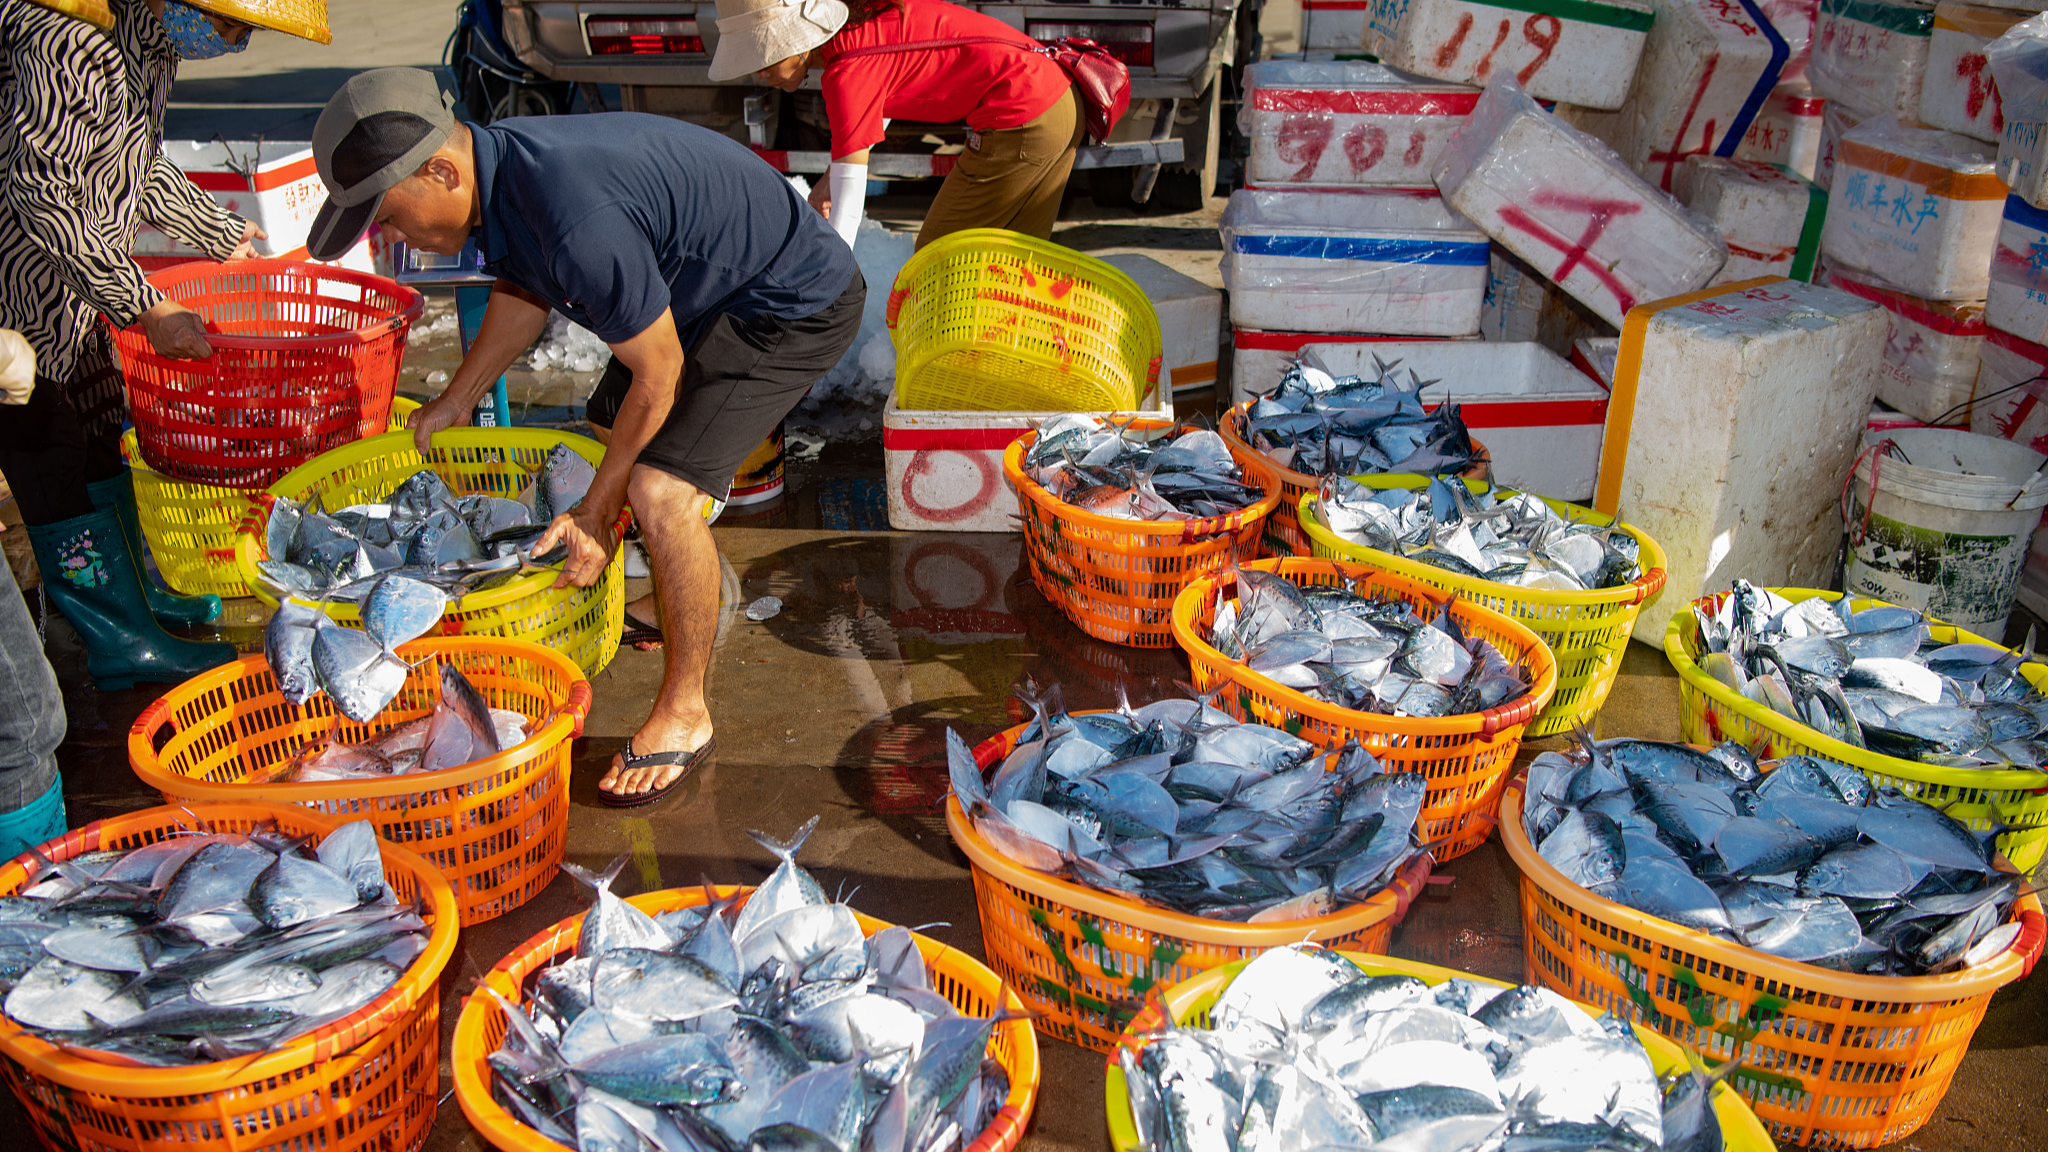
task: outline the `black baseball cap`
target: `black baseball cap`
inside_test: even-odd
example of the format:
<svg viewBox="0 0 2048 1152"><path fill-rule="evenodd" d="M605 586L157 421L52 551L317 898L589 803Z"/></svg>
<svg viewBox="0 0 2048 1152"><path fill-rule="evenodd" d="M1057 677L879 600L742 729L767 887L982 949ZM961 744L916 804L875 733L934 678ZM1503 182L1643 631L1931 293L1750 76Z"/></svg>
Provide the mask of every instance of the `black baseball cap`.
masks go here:
<svg viewBox="0 0 2048 1152"><path fill-rule="evenodd" d="M329 195L313 222L307 248L315 260L336 260L356 244L375 217L384 193L417 171L453 133L452 94L443 93L434 74L423 69L394 67L361 72L347 81L326 104L313 131L313 151L318 173Z"/></svg>

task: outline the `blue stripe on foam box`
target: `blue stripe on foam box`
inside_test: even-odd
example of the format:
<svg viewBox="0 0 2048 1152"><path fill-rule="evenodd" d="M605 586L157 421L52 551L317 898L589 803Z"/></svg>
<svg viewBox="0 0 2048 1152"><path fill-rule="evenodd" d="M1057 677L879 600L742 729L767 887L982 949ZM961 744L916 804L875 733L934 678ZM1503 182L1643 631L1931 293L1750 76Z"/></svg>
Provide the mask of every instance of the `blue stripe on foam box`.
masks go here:
<svg viewBox="0 0 2048 1152"><path fill-rule="evenodd" d="M2048 232L2048 211L2035 207L2016 194L2009 194L2006 199L2003 214L2004 218L2044 232Z"/></svg>
<svg viewBox="0 0 2048 1152"><path fill-rule="evenodd" d="M1238 234L1233 239L1233 250L1241 254L1355 260L1461 266L1486 266L1489 258L1489 245L1485 242L1434 241L1363 237L1279 236Z"/></svg>

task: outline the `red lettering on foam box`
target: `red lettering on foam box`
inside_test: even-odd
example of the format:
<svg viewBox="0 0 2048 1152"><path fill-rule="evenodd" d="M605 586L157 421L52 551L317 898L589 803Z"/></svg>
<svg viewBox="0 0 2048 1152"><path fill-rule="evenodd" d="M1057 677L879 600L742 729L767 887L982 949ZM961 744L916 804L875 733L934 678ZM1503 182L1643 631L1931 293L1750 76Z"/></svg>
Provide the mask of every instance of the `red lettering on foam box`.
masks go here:
<svg viewBox="0 0 2048 1152"><path fill-rule="evenodd" d="M1587 225L1576 241L1568 240L1516 205L1504 205L1500 211L1502 221L1565 255L1549 278L1560 285L1577 268L1582 267L1611 293L1624 313L1635 306L1636 300L1609 268L1587 258L1591 248L1614 219L1640 212L1643 206L1639 201L1592 198L1543 188L1529 198L1537 206L1587 215Z"/></svg>

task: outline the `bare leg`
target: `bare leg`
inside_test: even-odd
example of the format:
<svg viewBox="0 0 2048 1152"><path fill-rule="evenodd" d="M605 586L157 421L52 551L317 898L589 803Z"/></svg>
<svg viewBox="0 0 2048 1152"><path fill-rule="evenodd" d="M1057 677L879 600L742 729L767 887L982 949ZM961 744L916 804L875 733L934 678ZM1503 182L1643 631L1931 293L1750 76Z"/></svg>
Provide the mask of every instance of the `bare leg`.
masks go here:
<svg viewBox="0 0 2048 1152"><path fill-rule="evenodd" d="M634 466L629 483L629 500L641 525L657 595L664 638L665 678L647 721L632 738L635 754L696 750L712 737L713 727L704 697L704 682L717 625L720 585L716 546L702 514L703 493L684 480L644 465ZM632 795L656 789L672 781L682 768L672 765L626 771L618 758L598 786L617 795Z"/></svg>

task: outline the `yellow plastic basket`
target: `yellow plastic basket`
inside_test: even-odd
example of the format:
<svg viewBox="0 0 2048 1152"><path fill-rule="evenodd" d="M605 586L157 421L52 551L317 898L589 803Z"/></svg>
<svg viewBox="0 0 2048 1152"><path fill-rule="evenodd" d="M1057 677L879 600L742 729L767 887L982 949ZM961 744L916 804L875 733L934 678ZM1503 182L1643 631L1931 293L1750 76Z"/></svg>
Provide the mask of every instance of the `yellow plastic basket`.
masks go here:
<svg viewBox="0 0 2048 1152"><path fill-rule="evenodd" d="M1383 951L1432 871L1433 861L1427 853L1404 865L1391 883L1363 900L1318 918L1246 924L1198 917L1066 881L1014 862L974 829L954 796L945 803L946 824L955 844L969 860L988 965L1038 1013L1035 1025L1045 1035L1101 1052L1112 1051L1121 1031L1150 994L1226 963L1247 959L1275 946L1309 940L1365 951ZM1028 725L1015 726L975 747L976 764L986 772L1011 752Z"/></svg>
<svg viewBox="0 0 2048 1152"><path fill-rule="evenodd" d="M261 512L264 493L260 490L245 491L178 480L154 471L141 457L136 432L132 428L122 435L121 451L130 468L137 500L138 517L147 545L165 582L174 590L189 595L212 593L225 598L249 596L250 590L235 562L235 543L251 516ZM391 432L403 429L411 412L420 406L416 400L394 398L387 427Z"/></svg>
<svg viewBox="0 0 2048 1152"><path fill-rule="evenodd" d="M1741 1062L1727 1083L1749 1101L1775 1138L1790 1143L1835 1148L1870 1147L1902 1140L1926 1122L1942 1099L1995 990L2027 975L2041 952L2044 921L2039 899L2026 893L2012 911L2022 930L2008 950L1975 969L1933 976L1891 977L1846 973L1784 959L1666 921L1598 896L1570 881L1542 858L1522 828L1523 776L1512 782L1501 806L1503 843L1520 871L1527 979L1654 1029L1714 1063Z"/></svg>
<svg viewBox="0 0 2048 1152"><path fill-rule="evenodd" d="M433 435L431 459L419 455L410 432L387 433L326 453L286 474L267 493L303 502L318 492L329 509L382 498L405 477L431 466L456 494L486 493L510 498L517 495L557 444L565 444L596 466L603 458L604 446L591 439L556 431L515 428L451 428ZM556 571L532 572L450 603L441 623L441 634L491 636L530 641L564 652L589 676L596 676L616 654L625 605L623 548L616 549L600 581L588 588L553 589ZM268 503L248 519L236 544L236 567L257 599L274 608L278 601L258 579L257 561L265 557L261 536L268 517ZM328 616L347 627L361 627L355 604L324 604Z"/></svg>
<svg viewBox="0 0 2048 1152"><path fill-rule="evenodd" d="M1697 620L1691 610L1681 610L1670 619L1664 639L1665 656L1680 676L1681 730L1686 741L1711 745L1727 739L1746 746L1765 760L1806 753L1840 761L1860 769L1874 784L1897 787L1979 831L2003 828L1996 849L2022 871L2031 871L2048 849L2048 770L1985 770L1940 767L1879 754L1829 737L1804 724L1740 696L1698 666L1699 640ZM1941 643L1992 643L1960 628L1931 624L1932 638ZM1769 589L1793 602L1814 598L1839 599L1838 593L1796 588ZM2048 691L2048 666L2030 662L2022 666L2021 673L2038 690ZM1694 602L1716 608L1726 592ZM1857 598L1855 608L1879 605L1881 601Z"/></svg>
<svg viewBox="0 0 2048 1152"><path fill-rule="evenodd" d="M1322 525L1314 509L1319 497L1310 493L1298 502L1298 524L1317 557L1362 563L1458 594L1527 626L1550 647L1558 669L1557 689L1549 706L1524 732L1527 740L1568 732L1578 723L1591 721L1611 690L1641 607L1661 591L1667 576L1665 552L1649 535L1624 522L1620 528L1639 542L1642 575L1628 585L1595 591L1563 592L1527 589L1459 574L1343 540ZM1371 487L1413 489L1426 485L1430 478L1411 474L1380 474L1355 478ZM1603 525L1613 518L1567 502L1539 497L1561 515ZM1484 491L1483 482L1465 481L1473 491Z"/></svg>
<svg viewBox="0 0 2048 1152"><path fill-rule="evenodd" d="M572 1152L516 1120L493 1096L488 1058L503 1042L508 1028L503 1009L479 989L466 997L454 1033L451 1062L457 1103L478 1135L503 1152ZM1029 1023L1020 1018L996 1024L988 1053L1003 1067L1010 1080L1009 1094L988 1127L960 1143L961 1152L1008 1152L1021 1142L1042 1081L1037 1043ZM1025 1005L986 968L965 953L913 932L913 939L930 975L933 990L964 1015L989 1016L1001 1007L1020 1013ZM574 953L583 918L580 914L559 922L518 946L479 981L515 1005L525 1001L528 980L559 957ZM649 914L705 904L705 888L660 890L628 898L627 903ZM854 912L863 934L871 936L890 926L886 922ZM742 886L716 886L718 899L747 896L753 889Z"/></svg>
<svg viewBox="0 0 2048 1152"><path fill-rule="evenodd" d="M1184 1027L1209 1028L1211 1008L1231 981L1249 960L1226 965L1174 986L1152 1000L1121 1036L1119 1046L1139 1050L1170 1020ZM1737 1094L1723 1084L1716 1086L1712 1102L1723 1134L1725 1152L1775 1152L1775 1147L1758 1118ZM1128 1089L1119 1060L1113 1051L1107 1062L1104 1093L1111 1147L1117 1152L1152 1152L1139 1139L1129 1103ZM1370 976L1409 975L1433 986L1457 977L1503 988L1504 983L1445 968L1377 955L1366 955L1346 950L1339 953ZM1636 1031L1648 1052L1653 1067L1660 1076L1681 1072L1689 1065L1682 1049L1654 1032L1637 1025ZM1598 1009L1581 1004L1590 1016L1600 1014Z"/></svg>
<svg viewBox="0 0 2048 1152"><path fill-rule="evenodd" d="M998 228L951 233L914 255L898 275L887 302L886 318L897 353L896 403L903 410L1125 411L1138 409L1157 388L1163 351L1156 311L1142 290L1122 270L1059 245Z"/></svg>

